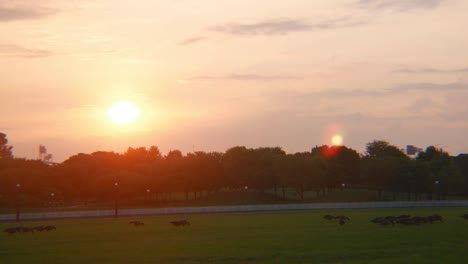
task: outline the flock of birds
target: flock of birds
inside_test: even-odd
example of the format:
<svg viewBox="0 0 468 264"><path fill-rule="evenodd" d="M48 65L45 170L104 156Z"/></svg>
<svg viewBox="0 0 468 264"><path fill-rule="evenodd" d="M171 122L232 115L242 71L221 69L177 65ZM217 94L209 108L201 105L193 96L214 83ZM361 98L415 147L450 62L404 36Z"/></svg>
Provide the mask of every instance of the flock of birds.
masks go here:
<svg viewBox="0 0 468 264"><path fill-rule="evenodd" d="M374 218L371 222L383 226L388 226L390 225L395 226L395 224L399 224L407 226L412 225L431 224L435 222L444 222L443 217L437 214L422 217L420 216L403 215L395 216L387 216ZM323 218L330 221L336 220L340 225L344 225L351 221L349 217L341 215L339 216L335 216L327 214ZM464 220L468 220L468 214L465 214L461 216Z"/></svg>
<svg viewBox="0 0 468 264"><path fill-rule="evenodd" d="M383 226L387 225L391 225L394 226L395 224L399 224L407 226L412 225L417 225L430 223L431 224L436 221L443 222L443 217L437 214L433 214L433 215L421 217L419 216L402 215L396 216L392 216L378 217L370 221L372 222Z"/></svg>
<svg viewBox="0 0 468 264"><path fill-rule="evenodd" d="M324 219L331 221L333 220L337 220L340 225L343 225L351 221L349 217L341 215L339 216L335 216L327 214L327 215L324 216Z"/></svg>
<svg viewBox="0 0 468 264"><path fill-rule="evenodd" d="M4 232L10 235L17 233L32 233L45 231L47 232L52 231L58 229L54 226L52 225L48 225L46 226L26 227L20 226L8 228L5 229ZM175 220L177 221L172 221L169 223L176 227L183 226L190 226L191 224L189 221L185 220ZM128 223L136 227L141 227L145 225L144 222L138 221L131 221Z"/></svg>
<svg viewBox="0 0 468 264"><path fill-rule="evenodd" d="M443 217L437 214L432 215L423 217L406 215L392 216L378 217L370 221L376 224L383 226L388 226L390 225L395 226L395 224L399 224L407 226L412 225L417 225L444 221ZM4 232L10 235L17 233L28 233L41 232L45 231L47 232L51 231L56 230L56 227L52 225L48 225L46 226L25 227L19 226L5 229ZM327 214L323 218L330 221L337 221L339 225L344 225L352 221L349 217L343 215L335 216ZM175 227L180 227L189 226L192 224L186 220L175 220L175 221L168 222ZM142 221L131 221L128 223L137 227L141 227L145 225ZM461 216L464 220L468 220L468 214L465 214Z"/></svg>
<svg viewBox="0 0 468 264"><path fill-rule="evenodd" d="M189 226L192 224L189 221L185 220L175 220L177 221L172 221L169 223L176 227L183 226ZM130 221L129 224L131 224L135 226L135 227L144 226L145 224L143 222L139 221Z"/></svg>
<svg viewBox="0 0 468 264"><path fill-rule="evenodd" d="M11 234L20 233L28 233L41 232L45 231L47 232L51 231L56 230L56 227L52 225L47 225L49 226L43 226L29 227L25 227L19 226L5 229L4 232L5 232L11 235Z"/></svg>

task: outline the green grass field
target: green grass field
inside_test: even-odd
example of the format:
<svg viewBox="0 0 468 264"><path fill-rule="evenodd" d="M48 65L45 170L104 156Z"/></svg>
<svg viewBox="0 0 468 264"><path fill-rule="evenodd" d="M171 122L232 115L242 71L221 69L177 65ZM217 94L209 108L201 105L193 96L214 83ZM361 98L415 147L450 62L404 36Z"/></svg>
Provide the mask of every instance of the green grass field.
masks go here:
<svg viewBox="0 0 468 264"><path fill-rule="evenodd" d="M18 225L32 227L39 225L56 225L57 231L35 233L24 233L9 235L3 231L0 235L0 263L152 263L466 263L468 259L468 222L459 216L468 212L468 208L426 208L420 209L330 210L289 212L215 214L182 215L168 216L107 218L93 219L58 220L40 222L0 223L1 230ZM369 221L378 216L406 214L425 216L436 213L444 216L446 222L414 226L380 227ZM351 218L352 222L343 226L323 219L324 214L344 214ZM173 227L167 222L179 219L187 219L193 224L189 227ZM139 220L145 223L145 227L134 227L127 223L132 220Z"/></svg>

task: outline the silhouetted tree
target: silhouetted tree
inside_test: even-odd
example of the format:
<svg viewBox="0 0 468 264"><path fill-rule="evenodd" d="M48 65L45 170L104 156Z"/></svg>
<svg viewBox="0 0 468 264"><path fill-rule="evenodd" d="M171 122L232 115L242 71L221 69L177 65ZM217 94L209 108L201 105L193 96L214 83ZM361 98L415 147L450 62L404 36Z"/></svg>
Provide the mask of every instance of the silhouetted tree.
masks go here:
<svg viewBox="0 0 468 264"><path fill-rule="evenodd" d="M0 132L0 159L11 158L13 158L12 149L13 147L8 145L8 140L6 134Z"/></svg>
<svg viewBox="0 0 468 264"><path fill-rule="evenodd" d="M365 156L371 158L392 157L399 157L408 158L408 156L401 150L395 146L391 145L386 141L382 140L374 140L374 141L366 144L366 149Z"/></svg>
<svg viewBox="0 0 468 264"><path fill-rule="evenodd" d="M224 170L224 176L226 177L228 184L227 182L229 188L243 188L249 185L251 177L253 173L253 167L252 150L247 148L243 146L239 146L228 149L223 156L222 161L223 166Z"/></svg>
<svg viewBox="0 0 468 264"><path fill-rule="evenodd" d="M60 164L55 168L55 171L64 177L66 177L66 180L62 180L63 184L62 188L66 188L68 193L73 196L80 201L87 205L91 195L92 186L95 182L97 177L97 173L98 168L95 159L91 155L87 154L79 153L79 154L72 156Z"/></svg>
<svg viewBox="0 0 468 264"><path fill-rule="evenodd" d="M319 195L327 190L339 187L344 183L351 187L360 184L365 184L376 189L381 198L383 191L392 192L395 200L398 193L407 193L409 199L414 196L417 200L425 193L431 196L434 192L442 195L468 193L468 155L451 156L446 152L433 146L418 154L417 158L412 160L399 149L385 141L374 141L366 145L366 154L361 157L355 150L342 146L322 146L313 148L311 153L286 154L280 147L247 148L242 146L230 148L224 153L198 151L184 155L178 150L173 150L163 156L156 146L135 148L129 147L123 154L101 151L90 154L79 154L72 156L60 164L46 164L41 161L14 158L5 134L0 133L0 206L11 206L17 193L25 205L38 205L51 200L50 193L54 193L55 200L62 200L70 204L94 202L101 203L117 197L128 202L153 199L164 201L170 200L173 193L185 192L185 199L227 189L243 189L256 190L261 193L267 190L281 190L280 196L286 199L287 190L294 190L300 200L305 200L308 191L314 191ZM21 192L15 185L21 183ZM118 182L118 188L113 184Z"/></svg>
<svg viewBox="0 0 468 264"><path fill-rule="evenodd" d="M289 186L293 188L299 196L301 200L304 200L304 195L306 191L311 190L318 188L322 180L325 173L323 170L322 161L319 157L314 157L311 153L305 152L307 153L302 153L288 154L286 157L287 161L287 165L288 175L286 180Z"/></svg>
<svg viewBox="0 0 468 264"><path fill-rule="evenodd" d="M459 193L463 192L463 187L465 184L462 171L455 162L455 160L450 157L449 153L444 151L443 149L439 149L434 146L428 146L424 152L419 152L415 159L429 162L430 169L432 174L435 190L439 194L439 198L442 194L442 196L446 197L448 193Z"/></svg>
<svg viewBox="0 0 468 264"><path fill-rule="evenodd" d="M455 162L460 169L464 177L464 194L467 195L468 195L468 154L460 154L455 158Z"/></svg>
<svg viewBox="0 0 468 264"><path fill-rule="evenodd" d="M312 148L312 155L323 157L323 163L325 168L326 176L325 180L327 188L336 188L342 186L342 184L347 184L347 185L360 183L360 156L355 150L342 146L331 146L323 145L323 146Z"/></svg>
<svg viewBox="0 0 468 264"><path fill-rule="evenodd" d="M252 177L250 180L252 187L258 190L263 193L265 189L269 189L273 188L277 185L275 176L279 174L277 173L275 163L278 159L286 154L281 148L277 147L275 148L259 148L252 150Z"/></svg>
<svg viewBox="0 0 468 264"><path fill-rule="evenodd" d="M183 183L183 174L182 176L183 168L183 153L179 150L170 150L164 158L162 173L165 188L164 191L169 194L169 200L171 192L182 191L184 186Z"/></svg>

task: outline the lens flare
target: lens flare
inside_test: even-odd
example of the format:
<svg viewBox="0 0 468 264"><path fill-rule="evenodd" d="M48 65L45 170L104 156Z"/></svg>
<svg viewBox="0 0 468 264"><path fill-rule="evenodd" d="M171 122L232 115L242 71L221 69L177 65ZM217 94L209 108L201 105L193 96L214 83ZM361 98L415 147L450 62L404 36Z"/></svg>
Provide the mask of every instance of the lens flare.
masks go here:
<svg viewBox="0 0 468 264"><path fill-rule="evenodd" d="M331 141L333 146L342 146L343 144L343 136L340 135L340 134L336 134L332 137Z"/></svg>

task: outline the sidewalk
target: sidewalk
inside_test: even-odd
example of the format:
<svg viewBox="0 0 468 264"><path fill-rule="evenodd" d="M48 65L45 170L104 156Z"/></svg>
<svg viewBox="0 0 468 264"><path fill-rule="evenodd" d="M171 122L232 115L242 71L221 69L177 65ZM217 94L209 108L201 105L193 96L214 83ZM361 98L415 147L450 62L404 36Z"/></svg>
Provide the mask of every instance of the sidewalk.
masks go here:
<svg viewBox="0 0 468 264"><path fill-rule="evenodd" d="M186 207L157 208L137 209L122 209L117 212L119 216L156 215L186 214L207 213L249 212L278 211L305 210L334 209L361 209L384 208L413 208L436 207L468 207L468 201L402 201L398 202L378 202L346 203L328 203L306 204L290 204L268 205L251 205L229 206ZM78 211L56 212L30 213L25 213L20 215L20 220L41 220L56 219L77 218L100 217L110 217L114 216L115 210L96 210L92 211ZM13 214L0 215L0 221L15 221L17 215Z"/></svg>

